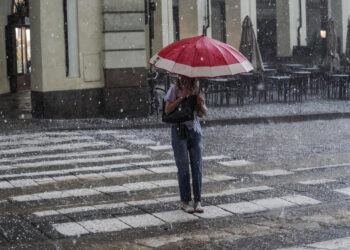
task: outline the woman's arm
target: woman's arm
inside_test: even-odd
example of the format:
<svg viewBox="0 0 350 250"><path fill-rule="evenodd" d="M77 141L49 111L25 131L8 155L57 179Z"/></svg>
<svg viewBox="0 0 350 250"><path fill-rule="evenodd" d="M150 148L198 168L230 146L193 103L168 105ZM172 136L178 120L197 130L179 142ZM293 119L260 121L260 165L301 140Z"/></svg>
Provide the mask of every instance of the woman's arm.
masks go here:
<svg viewBox="0 0 350 250"><path fill-rule="evenodd" d="M165 113L168 114L175 110L176 108L183 99L183 97L180 97L178 98L174 101L173 102L169 101L166 102L165 107Z"/></svg>
<svg viewBox="0 0 350 250"><path fill-rule="evenodd" d="M197 99L197 115L200 117L206 116L208 114L208 110L206 106L205 105L204 96L202 94L198 94Z"/></svg>
<svg viewBox="0 0 350 250"><path fill-rule="evenodd" d="M174 101L167 101L165 107L165 113L168 114L175 110L180 103L184 98L189 96L190 92L186 89L184 89L181 96Z"/></svg>

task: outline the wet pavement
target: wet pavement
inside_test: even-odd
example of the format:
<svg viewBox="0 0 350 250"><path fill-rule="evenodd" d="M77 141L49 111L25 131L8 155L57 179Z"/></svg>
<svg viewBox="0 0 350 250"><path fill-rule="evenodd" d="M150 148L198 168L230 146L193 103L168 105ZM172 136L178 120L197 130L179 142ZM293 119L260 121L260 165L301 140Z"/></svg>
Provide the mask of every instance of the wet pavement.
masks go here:
<svg viewBox="0 0 350 250"><path fill-rule="evenodd" d="M10 119L15 119L15 120L19 119L23 120L24 119L31 119L32 117L31 112L32 108L31 103L31 96L30 91L20 91L20 92L2 95L0 97L0 114L1 120Z"/></svg>
<svg viewBox="0 0 350 250"><path fill-rule="evenodd" d="M170 144L170 132L168 128L148 129L99 129L43 132L39 126L34 132L16 131L0 134L0 247L6 249L237 249L350 249L350 243L350 142L350 119L337 119L328 121L310 121L291 123L212 126L203 128L204 136L203 204L206 211L202 214L186 214L180 210L175 166Z"/></svg>
<svg viewBox="0 0 350 250"><path fill-rule="evenodd" d="M207 117L201 121L202 125L208 127L219 125L261 124L318 120L324 120L346 118L350 118L350 102L342 100L336 100L324 99L314 96L308 96L308 98L302 102L288 103L282 102L258 103L252 101L246 100L244 106L238 106L234 105L226 106L211 106ZM44 131L67 130L77 130L118 129L164 128L169 126L161 122L161 115L155 115L142 118L136 118L130 117L123 119L111 119L99 118L59 120L60 119L33 119L31 113L30 91L24 91L14 94L4 95L0 96L0 130L4 133L19 131L35 132L39 128Z"/></svg>

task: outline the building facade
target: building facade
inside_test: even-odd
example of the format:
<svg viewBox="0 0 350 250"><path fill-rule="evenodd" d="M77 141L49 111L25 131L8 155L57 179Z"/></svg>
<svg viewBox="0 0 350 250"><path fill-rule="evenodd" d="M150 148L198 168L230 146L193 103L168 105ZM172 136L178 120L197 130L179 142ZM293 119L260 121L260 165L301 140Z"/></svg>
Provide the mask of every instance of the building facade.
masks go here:
<svg viewBox="0 0 350 250"><path fill-rule="evenodd" d="M262 53L264 61L273 61L279 58L292 59L297 48L311 48L322 42L320 35L329 17L335 20L340 52L344 52L347 26L350 13L350 2L346 0L49 0L1 0L0 7L0 95L30 88L32 99L33 116L39 118L131 117L148 115L149 90L147 81L148 63L150 56L169 44L180 39L203 34L203 26L208 25L207 35L239 48L242 21L247 15L251 17Z"/></svg>

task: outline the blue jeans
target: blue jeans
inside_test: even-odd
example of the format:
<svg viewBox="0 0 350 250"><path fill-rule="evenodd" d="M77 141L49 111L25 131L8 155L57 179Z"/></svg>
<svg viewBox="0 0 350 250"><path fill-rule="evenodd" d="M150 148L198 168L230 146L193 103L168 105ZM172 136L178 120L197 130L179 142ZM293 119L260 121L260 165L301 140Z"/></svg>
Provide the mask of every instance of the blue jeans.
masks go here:
<svg viewBox="0 0 350 250"><path fill-rule="evenodd" d="M187 202L191 201L191 193L190 178L189 165L191 166L192 180L194 200L196 202L201 202L202 175L202 145L201 134L197 133L193 129L189 130L186 128L187 137L188 138L184 139L179 136L178 129L178 125L173 125L171 130L172 144L176 165L178 169L178 180L179 184L180 196L182 202Z"/></svg>

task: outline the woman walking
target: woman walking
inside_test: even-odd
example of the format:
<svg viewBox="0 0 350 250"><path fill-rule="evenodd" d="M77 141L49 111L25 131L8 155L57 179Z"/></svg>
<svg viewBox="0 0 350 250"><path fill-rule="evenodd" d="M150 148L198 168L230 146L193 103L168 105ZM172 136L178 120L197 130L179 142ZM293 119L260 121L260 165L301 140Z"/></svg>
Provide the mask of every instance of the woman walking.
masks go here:
<svg viewBox="0 0 350 250"><path fill-rule="evenodd" d="M197 212L202 214L203 210L201 203L202 173L202 131L197 116L200 117L207 115L207 109L204 103L204 97L201 95L199 87L194 78L189 78L181 75L176 84L170 87L164 99L166 103L165 108L165 113L168 114L175 110L184 98L195 95L197 100L195 110L194 119L183 123L172 125L171 132L172 145L177 168L178 168L178 178L180 194L180 198L182 203L182 209L189 213ZM191 168L194 202L193 207L189 205L192 200L191 195L190 177L189 164Z"/></svg>

